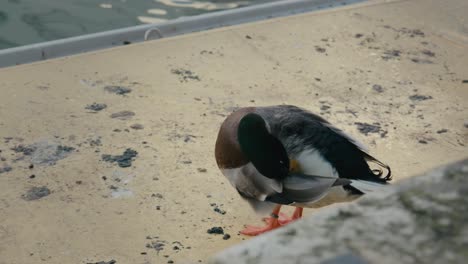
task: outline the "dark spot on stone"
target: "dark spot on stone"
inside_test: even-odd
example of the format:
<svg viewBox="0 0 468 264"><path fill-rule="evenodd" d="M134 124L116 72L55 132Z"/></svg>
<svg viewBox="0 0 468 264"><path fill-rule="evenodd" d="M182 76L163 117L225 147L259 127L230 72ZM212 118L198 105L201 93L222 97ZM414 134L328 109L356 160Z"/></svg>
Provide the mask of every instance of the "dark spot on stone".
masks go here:
<svg viewBox="0 0 468 264"><path fill-rule="evenodd" d="M8 166L3 166L5 167L1 167L0 170L0 174L3 173L4 173L8 172L12 170L12 167Z"/></svg>
<svg viewBox="0 0 468 264"><path fill-rule="evenodd" d="M441 129L436 132L439 134L440 134L448 132L448 130L446 129Z"/></svg>
<svg viewBox="0 0 468 264"><path fill-rule="evenodd" d="M129 93L133 90L132 89L122 86L106 86L105 85L104 90L110 93L112 93L120 95L124 95Z"/></svg>
<svg viewBox="0 0 468 264"><path fill-rule="evenodd" d="M295 236L297 234L297 230L295 229L289 229L291 230L287 230L284 234L287 236Z"/></svg>
<svg viewBox="0 0 468 264"><path fill-rule="evenodd" d="M34 167L33 163L32 165L31 163L28 167L29 169L33 169Z"/></svg>
<svg viewBox="0 0 468 264"><path fill-rule="evenodd" d="M34 179L36 176L33 174L29 176L30 179Z"/></svg>
<svg viewBox="0 0 468 264"><path fill-rule="evenodd" d="M397 57L400 57L401 52L400 50L392 49L393 50L388 50L384 51L384 56L382 56L382 59L386 60L393 59Z"/></svg>
<svg viewBox="0 0 468 264"><path fill-rule="evenodd" d="M213 210L218 213L224 215L226 214L226 211L225 211L220 208L216 206Z"/></svg>
<svg viewBox="0 0 468 264"><path fill-rule="evenodd" d="M167 263L170 264L174 263L174 261L170 260L169 259Z"/></svg>
<svg viewBox="0 0 468 264"><path fill-rule="evenodd" d="M224 231L222 227L213 227L207 230L208 235L209 234L224 234Z"/></svg>
<svg viewBox="0 0 468 264"><path fill-rule="evenodd" d="M413 101L423 101L433 99L433 97L432 96L420 95L417 94L409 96L409 99Z"/></svg>
<svg viewBox="0 0 468 264"><path fill-rule="evenodd" d="M83 181L79 180L75 182L76 184L81 185L83 183L81 182Z"/></svg>
<svg viewBox="0 0 468 264"><path fill-rule="evenodd" d="M140 252L141 255L147 255L147 252Z"/></svg>
<svg viewBox="0 0 468 264"><path fill-rule="evenodd" d="M371 124L358 122L355 122L359 131L367 136L370 133L381 133L381 137L386 137L384 136L388 133L386 131L382 130L380 124L378 123Z"/></svg>
<svg viewBox="0 0 468 264"><path fill-rule="evenodd" d="M377 93L382 93L384 90L382 86L377 84L374 84L372 87L374 91L379 92Z"/></svg>
<svg viewBox="0 0 468 264"><path fill-rule="evenodd" d="M252 39L252 37L248 35L246 35L245 38L248 39Z"/></svg>
<svg viewBox="0 0 468 264"><path fill-rule="evenodd" d="M433 62L431 60L418 58L411 58L411 61L418 64L433 64Z"/></svg>
<svg viewBox="0 0 468 264"><path fill-rule="evenodd" d="M34 146L30 146L18 145L11 149L17 153L23 153L25 155L31 155L36 149L36 147Z"/></svg>
<svg viewBox="0 0 468 264"><path fill-rule="evenodd" d="M73 147L66 146L60 145L57 147L57 155L58 155L63 152L70 152L76 149Z"/></svg>
<svg viewBox="0 0 468 264"><path fill-rule="evenodd" d="M431 57L435 57L435 53L429 50L425 50L421 51L421 53L427 56Z"/></svg>
<svg viewBox="0 0 468 264"><path fill-rule="evenodd" d="M410 37L419 36L424 37L425 35L426 34L422 31L418 29L414 29L409 31L410 35Z"/></svg>
<svg viewBox="0 0 468 264"><path fill-rule="evenodd" d="M181 249L177 246L173 246L173 250L179 250Z"/></svg>
<svg viewBox="0 0 468 264"><path fill-rule="evenodd" d="M140 124L134 124L129 127L135 130L140 130L144 129L144 126Z"/></svg>
<svg viewBox="0 0 468 264"><path fill-rule="evenodd" d="M107 177L105 176L100 177L105 181L106 179L107 181Z"/></svg>
<svg viewBox="0 0 468 264"><path fill-rule="evenodd" d="M111 114L110 117L116 119L123 120L127 120L132 118L135 114L134 112L125 110L126 111L122 111L115 113Z"/></svg>
<svg viewBox="0 0 468 264"><path fill-rule="evenodd" d="M463 84L468 83L468 79L464 80L462 80L462 83L465 83Z"/></svg>
<svg viewBox="0 0 468 264"><path fill-rule="evenodd" d="M123 41L123 45L128 45L132 43L131 41Z"/></svg>
<svg viewBox="0 0 468 264"><path fill-rule="evenodd" d="M189 160L185 160L181 162L184 164L190 164L193 162Z"/></svg>
<svg viewBox="0 0 468 264"><path fill-rule="evenodd" d="M231 236L228 234L224 234L223 239L223 240L227 240L230 239Z"/></svg>
<svg viewBox="0 0 468 264"><path fill-rule="evenodd" d="M146 246L147 248L151 248L155 250L159 253L159 251L163 250L165 245L166 245L166 241L162 240L154 240L156 241L151 241L151 243L147 243Z"/></svg>
<svg viewBox="0 0 468 264"><path fill-rule="evenodd" d="M156 206L156 210L160 210L162 208L160 206Z"/></svg>
<svg viewBox="0 0 468 264"><path fill-rule="evenodd" d="M197 168L198 172L203 172L201 173L207 172L207 169L203 168Z"/></svg>
<svg viewBox="0 0 468 264"><path fill-rule="evenodd" d="M109 260L111 261L107 261L91 262L86 263L88 264L115 264L118 262L115 260Z"/></svg>
<svg viewBox="0 0 468 264"><path fill-rule="evenodd" d="M323 105L319 108L323 111L325 111L331 108L332 107L327 105Z"/></svg>
<svg viewBox="0 0 468 264"><path fill-rule="evenodd" d="M364 35L360 33L357 33L357 35L356 33L354 37L356 38L360 38Z"/></svg>
<svg viewBox="0 0 468 264"><path fill-rule="evenodd" d="M313 78L317 81L320 82L321 80L321 78Z"/></svg>
<svg viewBox="0 0 468 264"><path fill-rule="evenodd" d="M93 147L99 146L103 146L102 145L101 139L97 138L99 139L93 139L89 140L89 145Z"/></svg>
<svg viewBox="0 0 468 264"><path fill-rule="evenodd" d="M322 47L318 46L315 46L315 50L320 53L325 53L326 51L326 49Z"/></svg>
<svg viewBox="0 0 468 264"><path fill-rule="evenodd" d="M37 200L49 195L51 192L47 187L43 186L41 187L33 187L29 189L26 193L22 195L22 198L27 201Z"/></svg>
<svg viewBox="0 0 468 264"><path fill-rule="evenodd" d="M419 140L417 141L421 144L427 144L429 143L425 140Z"/></svg>
<svg viewBox="0 0 468 264"><path fill-rule="evenodd" d="M131 166L134 159L137 156L138 152L129 148L127 148L122 155L113 155L105 154L101 156L104 161L114 163L114 162L118 163L119 166L123 168Z"/></svg>
<svg viewBox="0 0 468 264"><path fill-rule="evenodd" d="M180 68L181 69L175 69L171 70L171 73L178 75L181 82L186 82L190 80L195 80L200 81L200 78L194 73L192 71Z"/></svg>
<svg viewBox="0 0 468 264"><path fill-rule="evenodd" d="M155 193L157 194L152 194L151 197L160 198L158 199L163 199L163 195L159 193Z"/></svg>
<svg viewBox="0 0 468 264"><path fill-rule="evenodd" d="M84 108L90 110L97 112L102 110L106 108L107 106L106 104L100 103L94 103L90 105L88 105Z"/></svg>

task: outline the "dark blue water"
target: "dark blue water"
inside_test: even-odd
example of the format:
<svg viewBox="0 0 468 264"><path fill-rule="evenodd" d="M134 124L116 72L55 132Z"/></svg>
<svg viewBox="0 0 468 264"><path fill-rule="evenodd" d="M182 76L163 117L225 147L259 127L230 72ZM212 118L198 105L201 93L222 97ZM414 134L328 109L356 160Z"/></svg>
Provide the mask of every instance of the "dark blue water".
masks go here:
<svg viewBox="0 0 468 264"><path fill-rule="evenodd" d="M190 16L262 3L271 2L275 0L251 0L241 1L219 0L206 1L202 0L86 0L0 0L0 49L53 40L114 29L147 23L151 23L168 20L184 16Z"/></svg>

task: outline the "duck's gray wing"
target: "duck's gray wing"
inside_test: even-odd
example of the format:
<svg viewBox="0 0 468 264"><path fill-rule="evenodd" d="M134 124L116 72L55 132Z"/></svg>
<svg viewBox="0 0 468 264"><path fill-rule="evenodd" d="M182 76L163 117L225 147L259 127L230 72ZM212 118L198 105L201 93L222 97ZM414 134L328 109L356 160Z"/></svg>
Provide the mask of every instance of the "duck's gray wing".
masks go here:
<svg viewBox="0 0 468 264"><path fill-rule="evenodd" d="M319 176L302 174L300 173L293 173L283 180L283 191L267 197L265 201L286 205L294 203L309 203L317 201L325 196L333 186L338 186L347 185L351 183L350 179Z"/></svg>

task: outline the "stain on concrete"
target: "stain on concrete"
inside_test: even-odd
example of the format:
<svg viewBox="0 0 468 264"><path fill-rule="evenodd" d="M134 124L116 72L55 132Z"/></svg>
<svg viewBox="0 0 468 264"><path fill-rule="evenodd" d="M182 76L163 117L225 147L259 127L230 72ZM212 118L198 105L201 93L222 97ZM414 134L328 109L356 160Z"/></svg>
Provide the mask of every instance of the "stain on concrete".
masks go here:
<svg viewBox="0 0 468 264"><path fill-rule="evenodd" d="M433 64L433 61L427 59L419 58L411 58L411 61L418 64Z"/></svg>
<svg viewBox="0 0 468 264"><path fill-rule="evenodd" d="M424 95L415 94L410 96L409 95L409 99L413 101L423 101L433 99L433 97L432 96Z"/></svg>
<svg viewBox="0 0 468 264"><path fill-rule="evenodd" d="M134 124L129 127L135 130L140 130L144 129L144 126L141 124Z"/></svg>
<svg viewBox="0 0 468 264"><path fill-rule="evenodd" d="M164 250L164 247L169 243L165 240L156 239L146 244L146 248L148 248L156 250L159 255L160 250ZM147 239L152 239L151 237L147 236ZM159 237L154 237L157 238Z"/></svg>
<svg viewBox="0 0 468 264"><path fill-rule="evenodd" d="M315 46L315 50L320 53L325 53L326 51L326 49L322 47L318 46Z"/></svg>
<svg viewBox="0 0 468 264"><path fill-rule="evenodd" d="M109 261L105 261L91 262L86 263L88 264L115 264L118 262L115 260L111 260Z"/></svg>
<svg viewBox="0 0 468 264"><path fill-rule="evenodd" d="M396 49L390 49L392 50L388 50L384 51L384 55L382 57L381 55L382 59L387 60L385 61L392 59L396 59L400 57L401 53L401 51Z"/></svg>
<svg viewBox="0 0 468 264"><path fill-rule="evenodd" d="M134 196L134 192L128 189L119 188L115 186L111 185L112 192L111 193L112 198L123 198L130 197Z"/></svg>
<svg viewBox="0 0 468 264"><path fill-rule="evenodd" d="M37 148L33 146L29 146L19 145L12 148L10 149L17 153L22 153L24 155L31 155L36 149Z"/></svg>
<svg viewBox="0 0 468 264"><path fill-rule="evenodd" d="M429 50L422 50L421 53L429 57L435 57L435 53Z"/></svg>
<svg viewBox="0 0 468 264"><path fill-rule="evenodd" d="M45 186L41 186L43 187L33 187L26 192L26 193L22 195L22 198L27 201L37 200L49 195L52 192Z"/></svg>
<svg viewBox="0 0 468 264"><path fill-rule="evenodd" d="M110 117L114 119L125 120L131 119L135 114L134 112L126 110L118 112L117 112L110 115Z"/></svg>
<svg viewBox="0 0 468 264"><path fill-rule="evenodd" d="M59 160L66 158L71 153L76 149L73 147L58 144L54 142L45 141L41 141L27 146L22 145L16 146L11 149L17 153L21 153L25 156L20 158L21 160L25 157L29 158L32 164L53 165Z"/></svg>
<svg viewBox="0 0 468 264"><path fill-rule="evenodd" d="M358 33L353 36L356 38L361 38L363 35L364 34Z"/></svg>
<svg viewBox="0 0 468 264"><path fill-rule="evenodd" d="M115 155L103 154L101 159L107 162L116 163L123 168L132 166L132 162L136 156L137 156L138 152L129 148L127 148L122 155Z"/></svg>
<svg viewBox="0 0 468 264"><path fill-rule="evenodd" d="M119 95L125 95L133 91L132 90L132 89L127 87L121 86L106 86L105 85L104 90L110 93L111 93Z"/></svg>
<svg viewBox="0 0 468 264"><path fill-rule="evenodd" d="M366 135L366 136L370 133L379 133L382 138L385 137L388 132L387 131L382 129L380 125L380 123L376 122L372 124L357 122L353 123L356 124L359 132L360 132Z"/></svg>
<svg viewBox="0 0 468 264"><path fill-rule="evenodd" d="M172 73L179 76L179 81L182 82L187 82L191 80L193 80L200 81L200 77L193 72L189 70L180 68L178 69L172 69L171 72Z"/></svg>
<svg viewBox="0 0 468 264"><path fill-rule="evenodd" d="M11 171L12 171L12 167L8 166L3 166L5 167L0 167L0 174L5 173Z"/></svg>
<svg viewBox="0 0 468 264"><path fill-rule="evenodd" d="M102 110L108 107L106 106L108 105L101 103L94 103L90 105L87 105L85 108L85 109L90 110L97 112Z"/></svg>
<svg viewBox="0 0 468 264"><path fill-rule="evenodd" d="M384 92L384 88L382 86L378 84L374 84L372 87L373 90L379 93L380 93Z"/></svg>

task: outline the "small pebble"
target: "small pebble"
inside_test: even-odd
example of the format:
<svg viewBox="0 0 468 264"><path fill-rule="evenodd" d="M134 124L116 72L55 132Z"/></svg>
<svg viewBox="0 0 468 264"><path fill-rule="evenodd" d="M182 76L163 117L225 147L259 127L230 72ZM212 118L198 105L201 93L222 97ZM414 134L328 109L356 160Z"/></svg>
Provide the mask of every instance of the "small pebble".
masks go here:
<svg viewBox="0 0 468 264"><path fill-rule="evenodd" d="M222 227L213 227L207 230L208 235L209 234L224 234L224 231Z"/></svg>

